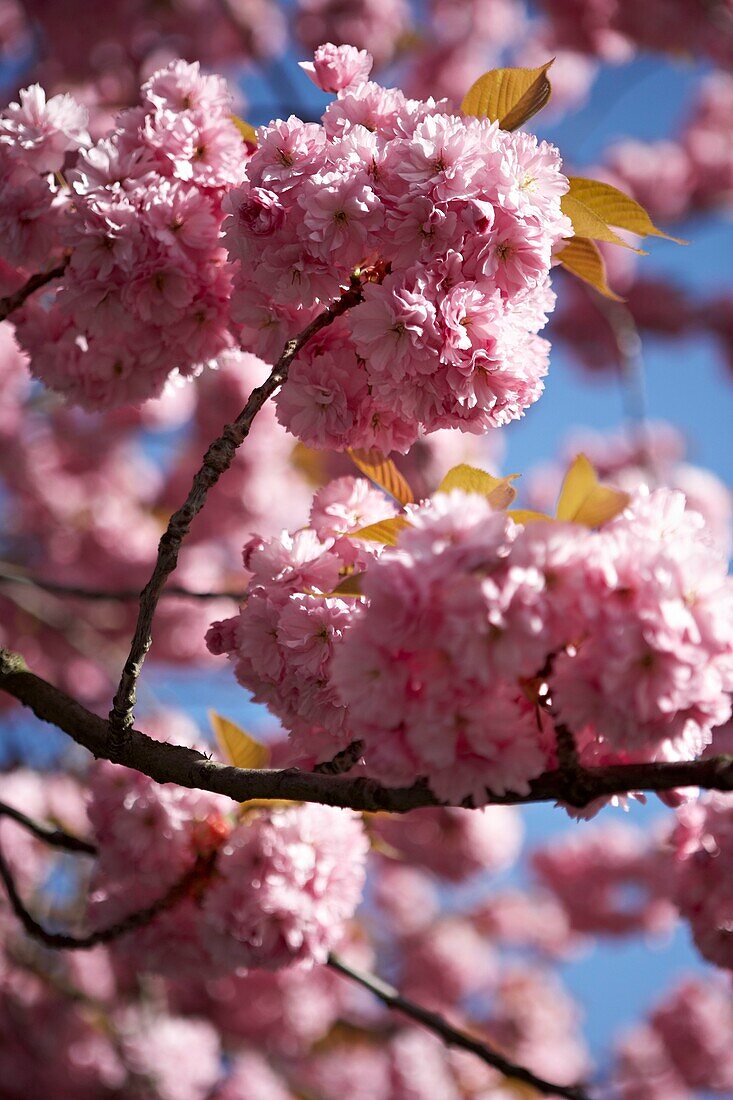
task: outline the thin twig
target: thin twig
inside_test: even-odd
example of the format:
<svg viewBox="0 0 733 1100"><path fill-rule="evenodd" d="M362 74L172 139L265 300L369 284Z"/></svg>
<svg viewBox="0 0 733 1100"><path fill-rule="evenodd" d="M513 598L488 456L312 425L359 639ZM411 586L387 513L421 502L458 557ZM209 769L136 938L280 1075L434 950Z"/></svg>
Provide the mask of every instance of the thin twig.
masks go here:
<svg viewBox="0 0 733 1100"><path fill-rule="evenodd" d="M0 877L4 884L11 907L27 935L48 947L57 949L88 950L100 944L109 943L128 933L148 924L163 911L173 906L183 898L192 884L211 873L217 852L198 857L192 866L165 894L150 905L129 915L107 928L96 930L84 936L75 936L65 933L49 931L32 916L25 906L18 892L13 875L1 849L0 850Z"/></svg>
<svg viewBox="0 0 733 1100"><path fill-rule="evenodd" d="M176 567L181 544L188 532L192 521L204 505L208 492L230 466L238 448L248 435L256 415L269 399L286 381L290 365L304 345L316 334L363 299L363 284L361 279L354 279L352 286L307 326L300 335L288 342L266 381L251 393L244 408L233 423L226 426L220 436L211 444L197 473L185 502L171 517L159 544L156 563L151 577L141 594L138 618L128 657L123 670L110 714L112 757L119 760L127 732L132 728L137 683L147 653L152 642L152 624L156 608L167 579ZM363 277L364 281L384 276L367 272Z"/></svg>
<svg viewBox="0 0 733 1100"><path fill-rule="evenodd" d="M15 567L9 567L3 563L0 567L0 583L19 584L39 589L58 596L101 602L126 602L138 600L140 596L140 588L106 590L94 589L40 579L25 572L17 571ZM160 598L184 598L198 600L226 599L241 602L245 599L245 593L234 591L204 592L192 591L181 586L169 585L162 590Z"/></svg>
<svg viewBox="0 0 733 1100"><path fill-rule="evenodd" d="M580 1084L571 1086L552 1083L535 1074L530 1070L509 1060L498 1051L479 1039L450 1025L443 1017L406 999L394 988L376 976L353 968L338 956L330 955L327 966L368 990L391 1010L397 1011L422 1025L441 1038L446 1045L470 1052L505 1076L531 1086L543 1095L564 1097L568 1100L587 1100L588 1094Z"/></svg>
<svg viewBox="0 0 733 1100"><path fill-rule="evenodd" d="M34 274L14 293L0 299L0 323L8 317L17 309L21 307L30 296L37 290L63 275L68 264L68 258L57 266L47 271Z"/></svg>
<svg viewBox="0 0 733 1100"><path fill-rule="evenodd" d="M60 848L72 852L95 855L97 851L96 846L88 841L42 823L35 821L19 810L0 800L0 817L4 816L16 822L39 839L50 846Z"/></svg>
<svg viewBox="0 0 733 1100"><path fill-rule="evenodd" d="M134 769L161 783L171 783L224 795L239 803L254 799L289 800L352 808L359 811L404 813L421 807L447 805L432 793L424 779L402 788L386 787L366 776L332 776L290 769L241 769L215 762L194 749L157 741L131 728L116 762ZM733 756L720 755L693 761L621 764L579 769L570 777L561 769L549 770L529 782L526 793L486 791L486 803L499 805L559 802L582 808L598 798L625 794L631 791L664 791L687 787L733 791ZM98 758L111 760L110 723L89 711L76 700L28 670L22 658L0 648L0 688L18 700L43 720L56 726Z"/></svg>

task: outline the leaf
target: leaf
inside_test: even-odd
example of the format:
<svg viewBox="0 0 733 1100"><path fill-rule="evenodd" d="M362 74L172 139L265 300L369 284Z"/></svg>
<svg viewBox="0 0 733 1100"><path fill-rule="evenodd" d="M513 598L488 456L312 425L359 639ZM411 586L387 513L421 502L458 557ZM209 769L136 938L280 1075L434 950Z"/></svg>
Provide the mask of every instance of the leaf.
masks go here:
<svg viewBox="0 0 733 1100"><path fill-rule="evenodd" d="M349 449L347 453L358 468L371 480L382 488L402 505L414 502L414 496L408 483L392 461L376 449L369 451Z"/></svg>
<svg viewBox="0 0 733 1100"><path fill-rule="evenodd" d="M602 181L580 177L569 177L570 187L568 194L581 202L607 224L632 232L641 237L654 236L666 239L679 244L687 243L660 230L655 226L644 207L622 191Z"/></svg>
<svg viewBox="0 0 733 1100"><path fill-rule="evenodd" d="M629 494L601 485L594 469L587 457L581 453L573 461L563 482L557 506L556 515L558 520L575 523L592 528L600 526L607 522L626 508L630 499Z"/></svg>
<svg viewBox="0 0 733 1100"><path fill-rule="evenodd" d="M398 533L403 529L412 525L402 516L395 516L364 527L350 533L351 537L363 539L369 541L375 541L390 546L396 546Z"/></svg>
<svg viewBox="0 0 733 1100"><path fill-rule="evenodd" d="M546 105L551 95L551 86L547 73L554 59L537 68L502 68L491 70L481 76L471 87L464 98L461 107L464 114L480 118L484 117L497 122L502 129L511 131L522 125Z"/></svg>
<svg viewBox="0 0 733 1100"><path fill-rule="evenodd" d="M258 770L264 768L269 764L270 756L269 748L256 740L235 723L210 709L209 719L220 750L227 761L236 767L241 768Z"/></svg>
<svg viewBox="0 0 733 1100"><path fill-rule="evenodd" d="M617 301L624 301L621 297L613 292L607 283L605 263L598 248L593 241L582 237L574 237L556 255L556 260L572 274L590 285L605 297Z"/></svg>
<svg viewBox="0 0 733 1100"><path fill-rule="evenodd" d="M362 596L362 580L363 574L352 573L345 577L328 595L329 597L358 596Z"/></svg>
<svg viewBox="0 0 733 1100"><path fill-rule="evenodd" d="M516 497L516 491L510 483L519 475L512 475L502 478L497 478L482 470L466 464L459 464L448 471L438 487L438 492L449 492L455 489L484 496L497 509L506 508Z"/></svg>
<svg viewBox="0 0 733 1100"><path fill-rule="evenodd" d="M244 142L256 148L258 144L257 134L255 128L250 124L236 115L231 115L230 118L240 133Z"/></svg>
<svg viewBox="0 0 733 1100"><path fill-rule="evenodd" d="M528 523L540 521L551 521L552 517L537 511L522 509L511 509L506 514L513 519L516 523L524 525Z"/></svg>
<svg viewBox="0 0 733 1100"><path fill-rule="evenodd" d="M603 218L592 208L569 192L562 196L561 203L562 212L570 219L577 237L603 241L627 248L640 254L644 254L642 250L637 249L630 245L614 232Z"/></svg>

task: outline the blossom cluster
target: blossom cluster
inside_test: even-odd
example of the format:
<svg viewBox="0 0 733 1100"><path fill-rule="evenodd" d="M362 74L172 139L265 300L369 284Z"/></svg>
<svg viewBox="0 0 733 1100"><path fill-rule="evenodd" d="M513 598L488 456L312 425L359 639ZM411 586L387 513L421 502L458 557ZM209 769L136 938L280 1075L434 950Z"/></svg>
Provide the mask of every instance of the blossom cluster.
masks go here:
<svg viewBox="0 0 733 1100"><path fill-rule="evenodd" d="M59 245L69 251L68 265L51 309L42 301L28 304L18 319L18 341L30 354L32 372L50 387L89 409L136 403L158 395L172 372L189 377L231 343L228 327L229 273L220 237L221 205L225 189L240 180L247 149L230 116L231 98L221 77L202 75L197 64L175 62L154 74L141 88L141 106L123 112L107 136L82 149L66 175L60 201L63 216L51 223ZM44 105L40 88L26 93L21 106L11 105L4 117L12 155L47 172L62 168L63 155L45 156L44 134L53 135L52 151L56 155L59 111L55 99ZM14 260L25 267L39 263L34 248ZM45 195L54 197L61 184L40 181ZM38 152L26 136L31 129L40 135ZM48 217L37 223L48 231ZM16 201L26 202L20 190Z"/></svg>
<svg viewBox="0 0 733 1100"><path fill-rule="evenodd" d="M324 962L330 950L343 936L345 923L352 917L361 896L368 846L359 817L350 811L307 805L271 810L252 810L236 823L226 815L226 800L198 791L163 787L138 773L100 763L94 775L89 815L101 851L92 881L89 914L97 927L107 927L159 900L186 878L186 888L148 924L114 942L121 957L142 959L145 970L201 980L251 968L277 969L297 963L307 967Z"/></svg>
<svg viewBox="0 0 733 1100"><path fill-rule="evenodd" d="M549 345L538 336L555 301L548 282L554 246L573 231L559 204L568 187L556 148L528 134L503 132L494 122L452 114L446 102L408 100L401 92L365 80L370 60L354 59L355 51L320 48L311 75L337 95L318 123L304 123L293 116L259 129L257 149L247 163L245 181L226 197L225 233L231 260L238 262L231 310L244 344L267 360L338 295L356 270L377 270L381 277L366 283L363 302L309 343L290 370L288 382L276 399L280 421L306 444L320 448L362 447L406 451L420 432L450 426L477 433L517 418L541 395Z"/></svg>
<svg viewBox="0 0 733 1100"><path fill-rule="evenodd" d="M406 785L423 775L437 796L455 803L469 796L481 805L488 792L527 791L529 782L555 761L554 723L562 721L574 736L583 763L692 759L702 752L714 728L729 717L733 643L730 627L733 590L723 558L706 537L702 517L686 509L683 494L668 490L639 491L623 512L595 531L577 523L551 521L517 522L478 493L438 493L391 521L396 545L381 546L359 536L359 528L383 518L390 506L364 508L361 501L379 497L356 479L342 479L321 491L313 505L314 527L268 541L256 540L245 549L245 564L253 575L240 615L213 625L206 639L212 652L229 654L239 681L281 718L306 758L323 760L354 740L363 741L367 772L389 785ZM339 595L338 586L354 569L359 575L361 596ZM339 521L324 525L320 503L326 499Z"/></svg>

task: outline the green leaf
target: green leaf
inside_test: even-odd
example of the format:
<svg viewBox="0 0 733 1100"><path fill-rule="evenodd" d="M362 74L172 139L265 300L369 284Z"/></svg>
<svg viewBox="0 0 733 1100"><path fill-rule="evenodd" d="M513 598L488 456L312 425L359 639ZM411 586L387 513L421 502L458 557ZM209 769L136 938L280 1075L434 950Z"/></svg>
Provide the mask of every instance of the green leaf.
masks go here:
<svg viewBox="0 0 733 1100"><path fill-rule="evenodd" d="M611 185L597 180L580 177L569 177L570 187L568 194L593 212L607 224L632 232L641 237L652 236L663 238L681 244L687 243L660 230L655 226L644 207L622 191ZM578 235L591 236L587 232Z"/></svg>
<svg viewBox="0 0 733 1100"><path fill-rule="evenodd" d="M510 131L519 127L545 106L551 95L551 86L547 73L554 60L554 58L536 69L520 68L503 68L491 70L484 74L471 86L462 103L462 110L465 115L488 118L492 121L497 121L502 129Z"/></svg>
<svg viewBox="0 0 733 1100"><path fill-rule="evenodd" d="M478 468L465 464L459 464L451 469L445 476L438 487L439 492L449 492L456 489L485 496L495 509L505 509L516 497L516 491L510 483L519 475L512 475L502 478L497 478Z"/></svg>
<svg viewBox="0 0 733 1100"><path fill-rule="evenodd" d="M358 469L401 504L414 503L414 496L408 483L392 461L375 448L369 451L351 449L347 452Z"/></svg>
<svg viewBox="0 0 733 1100"><path fill-rule="evenodd" d="M616 301L624 300L609 288L607 281L605 264L598 248L593 241L582 237L574 237L556 254L556 258L563 267L578 278L587 283L604 296Z"/></svg>
<svg viewBox="0 0 733 1100"><path fill-rule="evenodd" d="M235 767L247 769L261 769L268 766L270 758L270 749L252 737L243 729L231 720L225 718L214 711L209 710L209 719L219 747L225 759Z"/></svg>
<svg viewBox="0 0 733 1100"><path fill-rule="evenodd" d="M561 210L571 220L576 237L588 238L614 244L642 254L642 250L634 248L614 232L603 218L584 202L568 192L561 199Z"/></svg>

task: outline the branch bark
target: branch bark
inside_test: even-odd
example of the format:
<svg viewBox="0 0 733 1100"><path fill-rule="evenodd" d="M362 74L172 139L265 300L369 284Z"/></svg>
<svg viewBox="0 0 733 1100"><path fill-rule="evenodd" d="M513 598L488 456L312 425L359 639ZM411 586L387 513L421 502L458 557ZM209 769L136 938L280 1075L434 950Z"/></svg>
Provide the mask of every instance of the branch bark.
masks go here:
<svg viewBox="0 0 733 1100"><path fill-rule="evenodd" d="M94 602L121 602L136 601L141 597L139 588L108 590L91 589L84 587L40 579L0 562L0 583L18 584L42 590L56 596L82 599ZM196 592L180 586L168 585L161 593L161 598L182 598L200 600L228 599L239 602L245 600L245 593L232 591L206 592Z"/></svg>
<svg viewBox="0 0 733 1100"><path fill-rule="evenodd" d="M109 722L87 710L77 701L28 670L22 658L0 648L0 688L34 711L37 717L56 726L98 758L109 759L138 771L158 782L211 791L241 802L251 799L284 799L350 808L358 811L402 813L424 807L444 805L422 780L403 788L385 787L371 778L322 774L291 769L281 770L248 770L221 764L192 749L156 741L139 731L130 728L118 754L112 752ZM569 775L562 768L546 772L530 782L528 792L487 793L487 803L497 805L560 802L581 808L597 798L635 791L665 791L680 787L696 787L726 791L733 791L733 756L722 755L695 761L613 765L595 768L579 768Z"/></svg>
<svg viewBox="0 0 733 1100"><path fill-rule="evenodd" d="M13 875L1 849L0 852L0 874L12 909L27 935L50 948L70 950L88 950L98 945L109 943L134 930L146 926L158 915L181 900L193 884L212 872L217 852L198 857L192 866L165 894L148 906L132 913L107 928L96 930L84 936L75 936L67 933L50 931L34 918L25 905L17 889Z"/></svg>
<svg viewBox="0 0 733 1100"><path fill-rule="evenodd" d="M568 1100L587 1100L587 1094L581 1085L567 1086L547 1081L526 1068L511 1061L484 1042L452 1026L443 1017L404 998L396 989L374 975L357 970L335 955L330 955L328 962L329 967L368 990L390 1009L398 1012L419 1023L438 1036L448 1045L470 1052L505 1076L530 1086L543 1095L564 1097Z"/></svg>
<svg viewBox="0 0 733 1100"><path fill-rule="evenodd" d="M37 290L63 275L68 263L68 259L66 259L55 267L45 272L41 272L33 275L14 293L0 299L0 322L4 321L17 309L21 307L30 296Z"/></svg>
<svg viewBox="0 0 733 1100"><path fill-rule="evenodd" d="M37 838L52 847L56 847L71 852L95 855L97 851L95 845L85 840L32 819L21 811L0 800L0 817L6 817L20 825Z"/></svg>
<svg viewBox="0 0 733 1100"><path fill-rule="evenodd" d="M226 426L220 436L211 444L195 477L185 502L171 517L159 544L157 559L152 575L141 594L138 618L128 657L123 670L110 714L110 737L113 759L121 759L128 734L134 722L133 713L136 700L136 686L146 656L152 642L152 621L166 581L177 565L181 543L188 533L192 521L204 505L209 491L229 467L239 447L248 435L256 415L266 402L286 381L290 365L304 345L316 334L362 300L363 286L361 279L355 279L351 287L307 326L300 335L288 342L266 381L252 392L244 408L233 423Z"/></svg>

